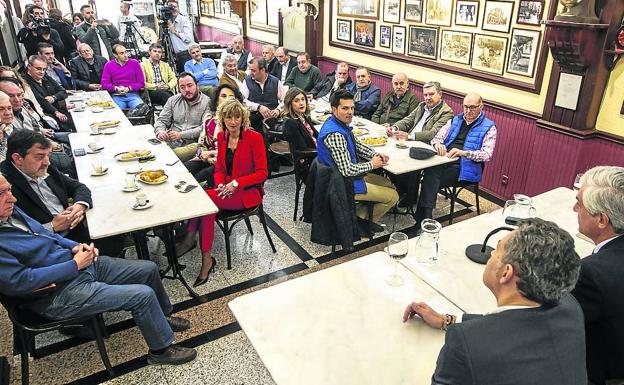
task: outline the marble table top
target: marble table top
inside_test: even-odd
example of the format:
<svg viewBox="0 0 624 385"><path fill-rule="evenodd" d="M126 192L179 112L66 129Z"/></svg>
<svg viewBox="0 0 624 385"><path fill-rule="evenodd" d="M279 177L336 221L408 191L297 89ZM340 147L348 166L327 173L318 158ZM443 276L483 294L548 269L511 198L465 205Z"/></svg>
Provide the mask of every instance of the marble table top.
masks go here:
<svg viewBox="0 0 624 385"><path fill-rule="evenodd" d="M454 304L465 312L472 313L484 313L496 308L495 298L482 282L482 276L485 266L469 260L465 255L465 250L468 245L482 243L488 233L495 228L505 224L501 209L490 213L481 215L443 228L440 233L438 261L432 264L418 262L415 249L417 238L410 239L410 250L408 256L401 263ZM573 190L561 187L539 195L533 198L533 203L536 210L536 216L546 220L554 221L573 236L577 253L582 257L590 255L595 245L578 236L578 226L576 216L572 209L576 193ZM490 238L488 245L495 247L497 242L509 232L502 231ZM419 300L428 300L425 296Z"/></svg>
<svg viewBox="0 0 624 385"><path fill-rule="evenodd" d="M393 137L388 137L385 145L372 148L378 152L384 153L389 156L389 160L388 165L382 168L391 173L397 175L424 169L442 164L458 161L453 159L436 155L426 160L420 160L414 159L409 156L410 147L416 147L427 148L433 150L432 146L426 143L418 141L406 141L407 148L397 148L398 141ZM360 124L362 128L367 128L370 132L362 137L368 137L373 136L377 137L381 136L386 137L386 130L383 126L366 119L359 117L353 117L352 126ZM318 99L312 102L315 106L315 110L311 113L313 118L316 118L320 113L316 111L325 110L330 110L330 106L328 102ZM320 130L321 125L315 126L317 131Z"/></svg>
<svg viewBox="0 0 624 385"><path fill-rule="evenodd" d="M95 154L89 154L74 158L79 180L91 189L102 186L122 186L130 175L126 174L126 169L133 167L139 167L145 170L163 169L167 175L172 176L183 173L188 171L169 146L165 142L155 146L147 142L147 138L154 138L153 126L149 125L139 125L141 126L118 127L114 135L92 135L87 132L82 132L70 134L70 142L73 149L82 148L89 150L88 144L94 142L103 147L102 151ZM143 163L136 161L126 161L122 162L115 159L115 155L130 150L144 150L151 150L156 156L155 160ZM92 176L93 163L96 159L100 161L104 168L108 168L108 174L99 176Z"/></svg>
<svg viewBox="0 0 624 385"><path fill-rule="evenodd" d="M276 383L280 385L287 384L309 385L429 384L439 351L444 342L444 332L429 327L418 318L403 324L401 319L405 307L416 298L426 298L431 305L442 312L460 314L459 310L417 277L399 265L398 270L406 282L402 287L390 287L384 279L393 272L395 264L386 253L379 252L239 297L229 303L230 308Z"/></svg>
<svg viewBox="0 0 624 385"><path fill-rule="evenodd" d="M76 101L82 101L86 107L84 111L78 112L72 109L70 112L75 125L77 132L91 132L90 124L94 122L112 120L120 120L120 127L124 127L131 126L131 124L120 108L115 105L115 108L110 109L106 109L101 112L97 113L92 112L90 108L86 106L86 101L91 98L96 98L103 101L112 101L110 94L106 91L90 91L92 92L77 93L68 97L68 101L76 104Z"/></svg>
<svg viewBox="0 0 624 385"><path fill-rule="evenodd" d="M141 189L135 192L123 192L120 185L104 186L92 189L93 209L88 210L86 215L91 237L95 239L153 227L218 212L218 209L203 189L199 186L188 193L181 193L173 186L182 180L190 184L199 185L192 175L187 172L170 176L169 180L159 185L148 185L137 182ZM145 193L152 207L142 210L135 210L131 207L139 193Z"/></svg>

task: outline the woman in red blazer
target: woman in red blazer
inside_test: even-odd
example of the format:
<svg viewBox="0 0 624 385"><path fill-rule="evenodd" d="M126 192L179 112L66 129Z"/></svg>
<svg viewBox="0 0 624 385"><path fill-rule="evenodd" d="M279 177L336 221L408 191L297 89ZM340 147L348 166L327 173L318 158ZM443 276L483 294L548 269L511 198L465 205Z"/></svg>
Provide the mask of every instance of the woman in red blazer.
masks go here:
<svg viewBox="0 0 624 385"><path fill-rule="evenodd" d="M263 190L261 186L266 180L268 175L266 153L262 135L250 129L249 112L238 100L231 98L221 103L218 108L217 119L224 131L219 133L217 139L219 150L215 167L214 179L215 189L205 190L218 208L229 210L239 210L256 206L262 203ZM216 260L210 255L214 237L216 214L211 214L201 218L199 223L200 241L203 260L201 271L194 284L195 287L205 284L216 265ZM194 232L197 226L196 222L191 224L189 231Z"/></svg>

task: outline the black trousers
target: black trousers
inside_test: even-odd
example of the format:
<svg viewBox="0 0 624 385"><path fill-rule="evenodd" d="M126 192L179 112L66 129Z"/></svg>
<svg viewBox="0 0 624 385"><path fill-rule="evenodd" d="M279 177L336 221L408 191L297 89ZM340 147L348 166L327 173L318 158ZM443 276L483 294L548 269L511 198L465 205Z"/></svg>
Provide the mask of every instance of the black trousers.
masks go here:
<svg viewBox="0 0 624 385"><path fill-rule="evenodd" d="M451 186L459 179L460 167L459 162L455 162L424 169L420 192L418 208L431 209L431 210L436 207L437 193L440 188Z"/></svg>
<svg viewBox="0 0 624 385"><path fill-rule="evenodd" d="M195 178L199 183L206 182L208 188L214 187L214 165L201 161L197 161L189 160L191 161L184 162L184 164L188 170Z"/></svg>
<svg viewBox="0 0 624 385"><path fill-rule="evenodd" d="M181 51L176 53L176 69L178 74L182 72L184 72L184 65L188 60L192 60L190 54L186 51Z"/></svg>
<svg viewBox="0 0 624 385"><path fill-rule="evenodd" d="M166 90L162 90L158 89L159 90L148 90L148 93L152 104L159 105L163 105L166 103L167 99L171 97L173 95L171 91Z"/></svg>

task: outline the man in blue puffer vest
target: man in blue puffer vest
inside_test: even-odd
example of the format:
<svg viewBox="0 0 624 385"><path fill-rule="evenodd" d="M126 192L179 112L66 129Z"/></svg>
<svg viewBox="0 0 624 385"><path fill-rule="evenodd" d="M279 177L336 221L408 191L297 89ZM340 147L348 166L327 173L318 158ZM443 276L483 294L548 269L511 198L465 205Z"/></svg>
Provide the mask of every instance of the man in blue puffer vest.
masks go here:
<svg viewBox="0 0 624 385"><path fill-rule="evenodd" d="M422 182L419 202L417 210L416 219L418 225L424 218L432 218L432 213L436 203L437 193L440 188L448 186L459 180L478 182L482 179L483 163L491 160L495 145L497 132L494 122L487 118L483 110L482 97L476 93L468 93L463 101L463 112L456 116L442 127L431 142L439 155L459 159L459 161L425 169Z"/></svg>
<svg viewBox="0 0 624 385"><path fill-rule="evenodd" d="M370 171L386 166L389 158L386 154L376 152L369 147L354 139L350 125L354 114L354 106L353 95L345 89L338 89L332 94L330 101L332 112L332 116L324 122L317 139L318 161L327 166L337 168L342 175L347 178L353 178L354 197L355 201L364 201L375 202L373 209L372 218L368 218L366 208L360 205L355 209L362 230L367 229L368 225L364 223L367 219L372 219L371 231L380 233L384 229L375 223L381 219L385 213L395 206L399 198L396 190L389 180L377 174L369 173ZM358 158L370 159L370 161L359 162Z"/></svg>

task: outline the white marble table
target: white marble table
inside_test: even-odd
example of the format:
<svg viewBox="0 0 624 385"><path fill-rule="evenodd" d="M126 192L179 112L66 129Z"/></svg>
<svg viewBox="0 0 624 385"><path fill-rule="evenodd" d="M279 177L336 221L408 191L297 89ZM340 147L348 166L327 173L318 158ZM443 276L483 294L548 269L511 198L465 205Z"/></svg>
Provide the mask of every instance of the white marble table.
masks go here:
<svg viewBox="0 0 624 385"><path fill-rule="evenodd" d="M405 281L402 287L390 287L384 280L393 270L395 263L384 253L379 252L355 260L239 297L229 303L230 308L277 385L291 384L306 385L424 384L429 383L439 351L444 342L444 332L428 327L420 319L402 323L403 309L415 298L426 298L431 305L443 312L459 314L459 310L421 280L399 265L399 270Z"/></svg>
<svg viewBox="0 0 624 385"><path fill-rule="evenodd" d="M397 148L398 141L393 137L388 137L386 145L373 148L377 151L389 155L388 165L383 167L383 169L393 174L398 175L421 170L443 164L457 161L458 160L436 155L426 160L420 160L414 159L409 156L410 147L416 147L427 148L433 150L431 145L418 141L406 141L407 148ZM351 125L358 128L366 128L370 132L362 137L379 136L386 137L386 130L383 126L366 119L359 117L354 117ZM328 102L318 99L313 101L315 109L312 113L312 117L315 118L322 114L316 111L324 110L330 110L330 106ZM322 125L319 125L314 127L318 131Z"/></svg>
<svg viewBox="0 0 624 385"><path fill-rule="evenodd" d="M439 260L433 264L417 263L414 248L417 238L410 239L410 253L401 263L462 310L469 313L484 313L495 308L496 304L494 297L488 289L482 284L482 276L485 265L478 264L468 259L465 255L465 248L472 244L480 244L491 230L497 227L505 225L501 210L490 213L480 215L444 228L440 231L439 252ZM574 237L576 252L582 257L589 255L593 249L594 245L578 236L578 226L576 216L572 209L576 193L573 190L561 187L539 195L533 198L534 205L537 217L555 222ZM489 240L488 245L495 247L497 242L509 232L501 231ZM425 296L422 300L428 300Z"/></svg>
<svg viewBox="0 0 624 385"><path fill-rule="evenodd" d="M90 124L94 122L113 120L120 120L120 127L127 127L132 125L121 109L115 105L115 107L110 109L106 109L98 113L91 112L91 109L86 105L86 101L90 98L96 98L105 101L112 101L110 94L106 91L92 91L90 92L78 93L68 96L68 102L75 103L80 100L86 107L84 111L78 112L72 109L70 112L77 132L90 132Z"/></svg>
<svg viewBox="0 0 624 385"><path fill-rule="evenodd" d="M127 177L126 169L132 167L140 167L144 170L162 169L171 177L188 171L169 146L165 142L154 146L148 142L147 138L155 138L153 126L149 125L141 125L137 126L119 127L114 135L92 135L87 132L74 133L69 135L71 145L73 149L82 148L88 150L88 144L94 142L104 147L102 151L96 154L89 154L75 158L75 163L79 180L91 189L101 186L109 186L113 185L122 187ZM152 151L156 156L155 160L143 163L136 161L126 161L122 162L115 159L115 155L125 151L143 149ZM91 176L92 166L95 159L99 160L104 168L108 168L107 174L99 176Z"/></svg>
<svg viewBox="0 0 624 385"><path fill-rule="evenodd" d="M173 186L182 179L189 184L198 184L192 175L187 172L170 177L165 183L158 185L147 185L137 182L141 187L140 191L128 193L121 190L120 186L103 186L92 190L92 196L94 208L87 211L87 220L91 237L95 239L154 227L209 214L215 213L219 210L202 188L198 187L188 193L180 193ZM131 206L139 193L145 193L153 207L142 210L133 210Z"/></svg>

